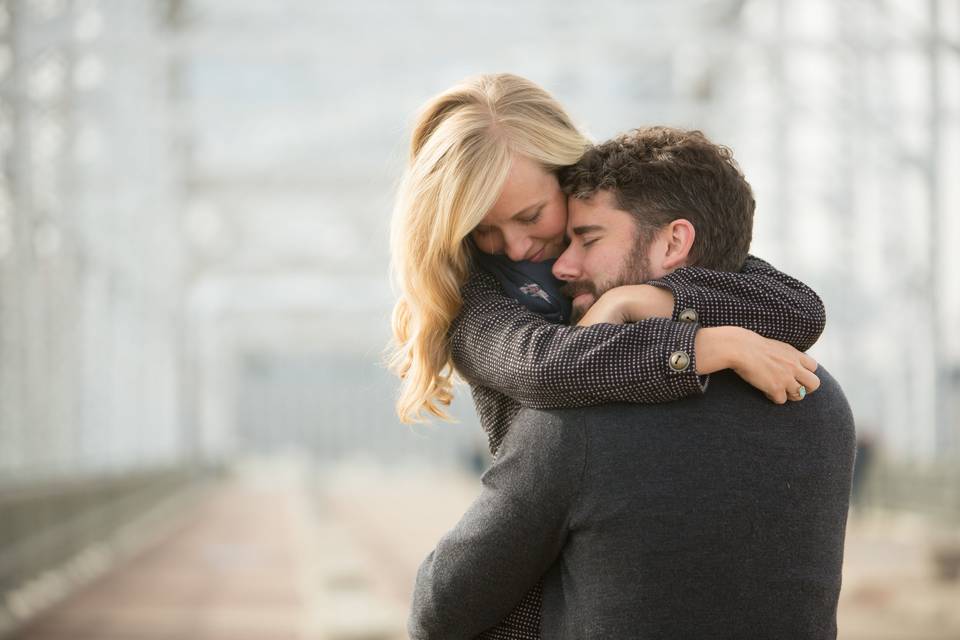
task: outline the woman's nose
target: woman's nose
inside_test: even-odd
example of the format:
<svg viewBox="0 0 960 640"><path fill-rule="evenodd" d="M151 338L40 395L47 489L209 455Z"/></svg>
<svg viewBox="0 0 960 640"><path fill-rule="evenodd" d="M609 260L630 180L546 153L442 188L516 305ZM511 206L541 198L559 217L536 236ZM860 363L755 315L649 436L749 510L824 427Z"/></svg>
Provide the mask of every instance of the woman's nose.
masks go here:
<svg viewBox="0 0 960 640"><path fill-rule="evenodd" d="M505 237L505 245L506 243L505 251L506 255L513 261L520 261L526 258L532 244L530 239L525 237Z"/></svg>

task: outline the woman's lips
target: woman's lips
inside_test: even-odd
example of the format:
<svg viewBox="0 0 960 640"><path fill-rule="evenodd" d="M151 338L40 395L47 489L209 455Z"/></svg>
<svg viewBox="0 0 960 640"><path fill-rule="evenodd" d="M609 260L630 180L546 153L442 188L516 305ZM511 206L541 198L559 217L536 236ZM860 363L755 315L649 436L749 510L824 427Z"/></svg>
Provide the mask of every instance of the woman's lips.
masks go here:
<svg viewBox="0 0 960 640"><path fill-rule="evenodd" d="M535 255L530 258L529 257L529 261L534 262L540 262L543 258L545 252L545 248L540 248L542 249L535 254Z"/></svg>

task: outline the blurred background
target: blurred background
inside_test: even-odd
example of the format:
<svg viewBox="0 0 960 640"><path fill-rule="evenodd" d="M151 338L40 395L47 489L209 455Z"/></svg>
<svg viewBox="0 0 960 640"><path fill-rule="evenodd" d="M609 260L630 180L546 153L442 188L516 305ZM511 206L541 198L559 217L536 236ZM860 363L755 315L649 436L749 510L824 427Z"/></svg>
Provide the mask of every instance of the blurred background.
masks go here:
<svg viewBox="0 0 960 640"><path fill-rule="evenodd" d="M0 638L305 638L401 639L415 568L473 497L488 459L466 386L453 406L459 423L400 426L392 412L397 383L379 363L389 335L388 223L414 111L426 99L469 74L505 70L531 78L554 94L597 140L645 123L694 127L732 148L755 191L758 205L752 252L811 285L825 300L829 323L812 354L842 382L857 418L860 443L839 619L841 639L960 637L960 235L960 0L491 0L485 3L370 0L348 3L271 0L0 0L0 577Z"/></svg>

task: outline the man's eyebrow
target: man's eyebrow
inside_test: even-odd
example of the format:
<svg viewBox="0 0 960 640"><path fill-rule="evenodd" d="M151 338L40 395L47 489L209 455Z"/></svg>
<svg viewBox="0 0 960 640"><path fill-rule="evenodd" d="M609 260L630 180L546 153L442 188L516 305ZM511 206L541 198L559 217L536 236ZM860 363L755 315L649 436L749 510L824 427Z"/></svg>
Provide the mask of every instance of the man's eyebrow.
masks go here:
<svg viewBox="0 0 960 640"><path fill-rule="evenodd" d="M591 232L600 231L604 230L603 225L583 225L571 228L574 235L584 235Z"/></svg>
<svg viewBox="0 0 960 640"><path fill-rule="evenodd" d="M517 212L511 216L511 219L515 219L523 215L531 212L536 209L545 205L546 201L542 200L523 209Z"/></svg>

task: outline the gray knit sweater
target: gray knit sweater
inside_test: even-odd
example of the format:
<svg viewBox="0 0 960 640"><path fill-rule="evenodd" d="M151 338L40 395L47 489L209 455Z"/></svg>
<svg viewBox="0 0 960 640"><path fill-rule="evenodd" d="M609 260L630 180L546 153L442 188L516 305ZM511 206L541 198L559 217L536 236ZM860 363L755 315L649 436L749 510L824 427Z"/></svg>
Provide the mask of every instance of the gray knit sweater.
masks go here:
<svg viewBox="0 0 960 640"><path fill-rule="evenodd" d="M834 638L847 508L854 452L854 426L848 403L836 381L820 367L821 388L803 401L776 406L729 371L714 375L709 393L671 403L650 405L618 404L567 410L522 410L503 443L498 458L483 478L481 494L455 528L445 536L419 569L409 627L411 638L470 638L501 620L539 579L543 576L543 637L550 640L608 638Z"/></svg>

